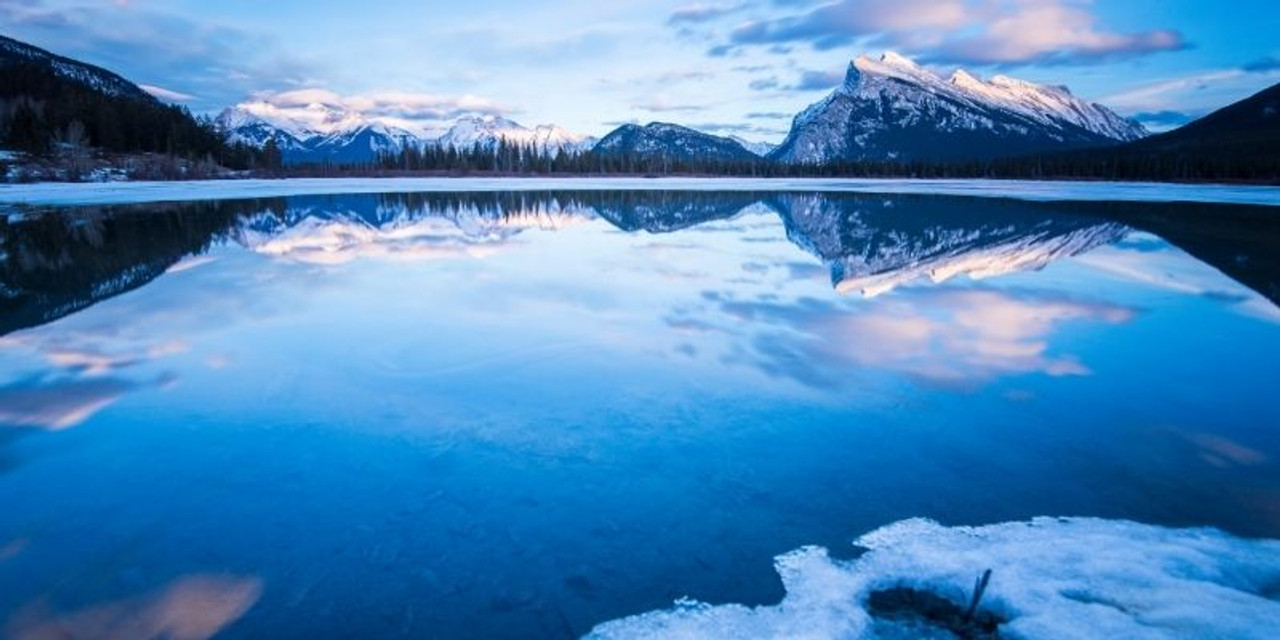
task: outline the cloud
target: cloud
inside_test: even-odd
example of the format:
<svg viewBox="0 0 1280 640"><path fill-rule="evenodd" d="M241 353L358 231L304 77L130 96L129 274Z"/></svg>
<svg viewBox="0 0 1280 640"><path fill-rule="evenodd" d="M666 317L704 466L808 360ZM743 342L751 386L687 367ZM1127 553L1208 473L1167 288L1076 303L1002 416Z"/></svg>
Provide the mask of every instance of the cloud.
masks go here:
<svg viewBox="0 0 1280 640"><path fill-rule="evenodd" d="M701 105L683 104L674 104L659 100L631 106L634 109L658 113L689 113L705 111L709 108Z"/></svg>
<svg viewBox="0 0 1280 640"><path fill-rule="evenodd" d="M49 638L132 638L138 640L208 640L239 619L257 603L263 590L262 581L257 578L196 574L181 578L154 592L144 595L96 604L70 612L50 612L47 603L37 601L22 608L9 622L9 630L15 640L33 640Z"/></svg>
<svg viewBox="0 0 1280 640"><path fill-rule="evenodd" d="M816 7L801 14L748 22L732 30L729 37L729 45L771 45L787 43L808 43L820 51L851 44L859 37L885 32L898 32L923 29L951 29L964 27L970 18L969 10L961 0L875 0L871 1L843 0Z"/></svg>
<svg viewBox="0 0 1280 640"><path fill-rule="evenodd" d="M701 23L706 22L741 11L745 8L745 4L706 4L698 3L676 8L668 18L667 23L672 26L688 23Z"/></svg>
<svg viewBox="0 0 1280 640"><path fill-rule="evenodd" d="M1160 111L1134 113L1130 117L1146 126L1150 130L1156 130L1172 128L1187 124L1201 115L1172 110L1164 110Z"/></svg>
<svg viewBox="0 0 1280 640"><path fill-rule="evenodd" d="M151 85L141 84L139 88L159 99L165 101L177 103L186 103L195 100L195 96L174 91L160 87Z"/></svg>
<svg viewBox="0 0 1280 640"><path fill-rule="evenodd" d="M791 304L722 300L719 308L739 325L755 326L757 330L749 340L748 360L770 375L788 377L810 386L831 387L851 372L868 367L898 372L922 382L950 386L968 386L1006 375L1036 373L1052 376L1089 375L1089 369L1072 355L1053 353L1049 339L1064 322L1091 321L1115 324L1131 321L1136 312L1125 307L1033 294L979 288L915 290L871 307L852 308L817 300L804 300Z"/></svg>
<svg viewBox="0 0 1280 640"><path fill-rule="evenodd" d="M796 83L788 87L790 90L799 91L809 91L828 90L840 84L844 78L844 74L840 72L831 72L808 70L804 70Z"/></svg>
<svg viewBox="0 0 1280 640"><path fill-rule="evenodd" d="M795 114L784 112L750 112L745 115L746 118L751 119L772 119L789 120L793 118Z"/></svg>
<svg viewBox="0 0 1280 640"><path fill-rule="evenodd" d="M1262 72L1280 70L1280 56L1273 55L1252 61L1241 66L1242 70L1250 72Z"/></svg>
<svg viewBox="0 0 1280 640"><path fill-rule="evenodd" d="M114 403L135 386L131 383L114 379L97 379L81 381L66 381L32 384L21 383L0 389L0 425L58 430L67 429L83 423L99 411Z"/></svg>
<svg viewBox="0 0 1280 640"><path fill-rule="evenodd" d="M1146 83L1131 89L1103 97L1100 101L1124 114L1171 111L1195 114L1207 113L1247 97L1276 82L1280 75L1280 69L1267 71L1249 72L1237 68L1202 71L1183 76Z"/></svg>
<svg viewBox="0 0 1280 640"><path fill-rule="evenodd" d="M425 126L446 123L467 115L510 115L511 111L489 100L472 95L452 96L434 94L393 91L375 92L345 96L325 89L309 88L279 92L257 92L250 100L239 105L243 109L270 122L300 126L314 131L328 132L362 120L370 120L400 126Z"/></svg>
<svg viewBox="0 0 1280 640"><path fill-rule="evenodd" d="M788 15L746 22L729 32L728 41L713 47L707 54L721 57L747 46L785 46L804 43L819 51L860 43L918 51L930 62L981 64L1086 64L1188 47L1181 34L1171 30L1153 30L1134 33L1118 33L1099 27L1097 17L1082 3L1069 0L1007 0L993 3L965 0L839 0Z"/></svg>
<svg viewBox="0 0 1280 640"><path fill-rule="evenodd" d="M747 84L749 88L756 91L789 91L804 92L829 90L840 84L844 78L844 73L813 70L801 70L799 76L793 83L784 84L775 76L755 80Z"/></svg>
<svg viewBox="0 0 1280 640"><path fill-rule="evenodd" d="M1099 62L1187 48L1188 44L1176 30L1156 30L1126 34L1111 32L1098 28L1096 17L1082 7L1064 2L1022 2L1016 10L988 21L979 35L961 37L944 43L926 60L976 64L1075 64Z"/></svg>

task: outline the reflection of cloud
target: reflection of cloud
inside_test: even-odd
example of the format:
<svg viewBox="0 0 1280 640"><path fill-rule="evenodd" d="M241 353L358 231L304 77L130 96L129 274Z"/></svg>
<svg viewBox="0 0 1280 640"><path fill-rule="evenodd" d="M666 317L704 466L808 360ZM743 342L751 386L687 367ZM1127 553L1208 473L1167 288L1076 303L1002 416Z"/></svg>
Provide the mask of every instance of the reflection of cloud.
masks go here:
<svg viewBox="0 0 1280 640"><path fill-rule="evenodd" d="M259 599L263 587L259 579L204 575L194 575L176 580L160 591L147 595L114 601L63 614L51 613L44 604L30 605L16 615L10 624L9 633L16 640L205 640L214 636L244 615Z"/></svg>
<svg viewBox="0 0 1280 640"><path fill-rule="evenodd" d="M339 217L329 218L307 216L283 229L264 234L252 229L241 229L239 241L259 253L301 263L331 265L369 258L404 260L424 260L486 257L511 244L513 236L527 230L557 230L585 222L590 218L578 212L551 210L512 210L496 218L483 216L480 211L467 209L451 213L448 217L415 217L413 212L400 211L396 219L375 225L358 218Z"/></svg>
<svg viewBox="0 0 1280 640"><path fill-rule="evenodd" d="M6 561L14 558L21 554L28 544L28 540L23 538L12 540L0 547L0 562Z"/></svg>
<svg viewBox="0 0 1280 640"><path fill-rule="evenodd" d="M1052 355L1048 339L1061 324L1082 319L1115 324L1131 320L1135 311L1124 307L1034 295L1021 295L992 289L963 289L959 290L918 290L871 305L847 306L810 299L789 303L733 300L709 297L731 321L716 323L696 318L671 317L667 323L676 329L713 324L742 339L736 360L749 362L770 375L788 377L811 386L830 386L852 371L868 367L897 371L923 381L950 385L981 382L1000 375L1038 373L1054 376L1087 375L1090 370L1071 355Z"/></svg>
<svg viewBox="0 0 1280 640"><path fill-rule="evenodd" d="M1213 466L1223 467L1256 465L1266 461L1267 457L1264 453L1224 437L1206 433L1185 434L1189 442L1198 448L1201 458Z"/></svg>
<svg viewBox="0 0 1280 640"><path fill-rule="evenodd" d="M1217 300L1243 315L1273 322L1280 322L1280 308L1262 296L1228 278L1213 268L1197 260L1188 259L1184 253L1163 243L1148 245L1142 243L1143 236L1135 235L1130 242L1105 248L1078 258L1079 262L1119 278L1174 292Z"/></svg>
<svg viewBox="0 0 1280 640"><path fill-rule="evenodd" d="M134 386L128 382L112 379L94 379L82 381L69 381L46 384L30 385L22 384L0 388L0 424L58 430L69 428L80 424L99 411L113 403Z"/></svg>

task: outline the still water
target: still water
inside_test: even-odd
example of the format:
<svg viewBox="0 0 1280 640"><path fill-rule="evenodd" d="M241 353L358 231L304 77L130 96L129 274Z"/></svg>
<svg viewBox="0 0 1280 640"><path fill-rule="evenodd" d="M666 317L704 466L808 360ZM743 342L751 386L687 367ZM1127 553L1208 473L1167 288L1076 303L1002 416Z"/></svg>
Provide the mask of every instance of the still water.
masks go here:
<svg viewBox="0 0 1280 640"><path fill-rule="evenodd" d="M1170 526L1212 526L1245 537L1280 537L1280 439L1274 395L1280 387L1280 215L1266 207L1127 203L1043 203L914 195L674 192L532 192L317 196L164 204L0 209L0 630L15 638L53 637L51 630L108 630L117 637L446 638L573 637L611 619L665 607L684 595L706 602L774 603L783 595L772 556L812 543L846 554L852 537L904 518L927 517L948 525L996 523L1041 515L1094 516Z"/></svg>

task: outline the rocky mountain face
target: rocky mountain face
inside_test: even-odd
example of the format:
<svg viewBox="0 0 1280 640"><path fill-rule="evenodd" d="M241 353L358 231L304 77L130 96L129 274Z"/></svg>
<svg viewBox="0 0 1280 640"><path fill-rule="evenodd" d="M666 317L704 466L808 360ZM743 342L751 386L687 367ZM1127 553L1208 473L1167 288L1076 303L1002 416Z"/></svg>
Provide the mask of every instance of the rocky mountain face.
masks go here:
<svg viewBox="0 0 1280 640"><path fill-rule="evenodd" d="M900 55L887 53L877 60L859 56L849 67L844 83L826 98L802 111L794 120L789 136L769 157L780 162L812 164L835 161L940 161L990 158L1051 150L1110 145L1135 140L1147 134L1140 124L1120 117L1105 107L1076 98L1065 87L1043 86L999 75L985 81L959 69L946 80Z"/></svg>

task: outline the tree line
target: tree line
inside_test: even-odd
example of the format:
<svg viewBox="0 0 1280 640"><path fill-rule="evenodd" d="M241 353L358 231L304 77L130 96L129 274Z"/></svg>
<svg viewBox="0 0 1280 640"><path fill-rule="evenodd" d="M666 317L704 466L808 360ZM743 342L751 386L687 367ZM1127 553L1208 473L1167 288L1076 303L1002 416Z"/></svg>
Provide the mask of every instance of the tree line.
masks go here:
<svg viewBox="0 0 1280 640"><path fill-rule="evenodd" d="M0 74L0 147L40 155L92 150L123 154L154 153L197 161L205 161L233 169L251 169L266 166L263 150L247 145L229 143L209 118L193 116L187 108L163 103L144 95L113 95L101 92L93 87L58 75L50 65L36 62L9 61Z"/></svg>

